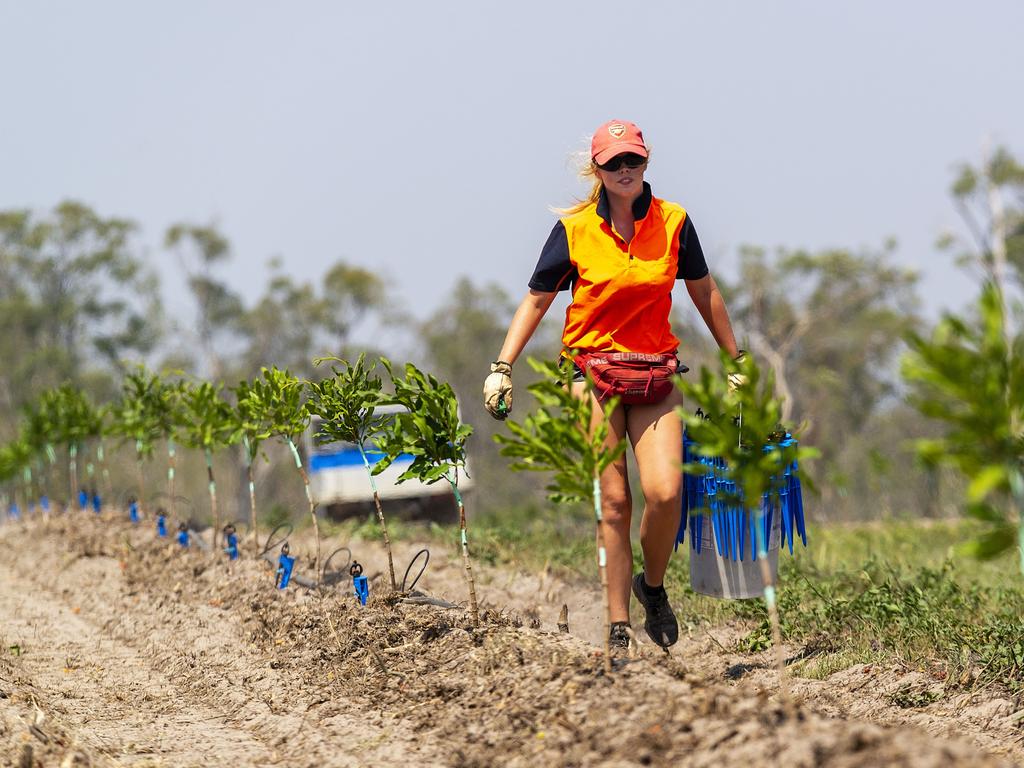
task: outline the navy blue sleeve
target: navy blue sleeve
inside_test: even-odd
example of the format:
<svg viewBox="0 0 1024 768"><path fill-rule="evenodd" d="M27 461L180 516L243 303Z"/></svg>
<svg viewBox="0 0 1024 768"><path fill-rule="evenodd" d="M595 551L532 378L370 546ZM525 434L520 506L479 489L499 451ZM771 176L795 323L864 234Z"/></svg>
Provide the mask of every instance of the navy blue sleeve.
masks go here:
<svg viewBox="0 0 1024 768"><path fill-rule="evenodd" d="M533 274L529 282L529 288L544 292L553 292L570 289L579 275L570 258L567 234L562 222L558 221L554 226L543 248Z"/></svg>
<svg viewBox="0 0 1024 768"><path fill-rule="evenodd" d="M694 280L705 277L709 271L696 231L693 225L691 217L687 214L679 236L678 262L677 279Z"/></svg>

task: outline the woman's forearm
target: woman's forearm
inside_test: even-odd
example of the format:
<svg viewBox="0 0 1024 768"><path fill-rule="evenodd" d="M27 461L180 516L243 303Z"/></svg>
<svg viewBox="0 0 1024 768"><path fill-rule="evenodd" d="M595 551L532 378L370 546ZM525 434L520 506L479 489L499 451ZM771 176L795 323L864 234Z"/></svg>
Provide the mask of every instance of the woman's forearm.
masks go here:
<svg viewBox="0 0 1024 768"><path fill-rule="evenodd" d="M686 286L693 302L719 347L724 350L732 357L737 357L738 349L725 301L712 276L708 275L700 280L692 281L686 281Z"/></svg>
<svg viewBox="0 0 1024 768"><path fill-rule="evenodd" d="M514 315L497 359L510 363L514 363L535 331L556 296L556 292L548 293L531 289L521 302Z"/></svg>

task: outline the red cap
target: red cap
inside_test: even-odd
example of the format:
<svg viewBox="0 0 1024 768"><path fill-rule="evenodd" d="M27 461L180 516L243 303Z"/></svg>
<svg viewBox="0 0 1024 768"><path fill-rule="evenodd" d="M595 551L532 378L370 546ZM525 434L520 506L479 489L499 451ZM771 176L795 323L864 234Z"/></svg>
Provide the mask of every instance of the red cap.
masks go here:
<svg viewBox="0 0 1024 768"><path fill-rule="evenodd" d="M598 128L593 134L591 152L593 160L598 164L603 164L617 155L625 153L635 153L646 158L648 154L640 128L632 122L618 120L611 120Z"/></svg>

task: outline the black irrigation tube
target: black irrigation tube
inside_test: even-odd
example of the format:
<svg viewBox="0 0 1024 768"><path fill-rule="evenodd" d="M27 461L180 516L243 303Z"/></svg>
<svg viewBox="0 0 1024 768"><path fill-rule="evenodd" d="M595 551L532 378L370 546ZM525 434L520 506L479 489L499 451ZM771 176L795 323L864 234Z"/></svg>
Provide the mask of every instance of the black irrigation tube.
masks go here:
<svg viewBox="0 0 1024 768"><path fill-rule="evenodd" d="M261 551L261 556L265 555L272 549L285 542L294 531L294 526L288 522L280 524L271 531L267 538L266 543ZM275 535L284 528L287 528L287 532L277 540L274 539Z"/></svg>
<svg viewBox="0 0 1024 768"><path fill-rule="evenodd" d="M401 592L404 596L399 601L408 604L431 605L447 609L459 609L461 606L439 598L433 597L421 591L416 590L415 586L425 571L430 559L430 553L428 548L423 548L416 553L407 567L401 583ZM424 556L424 561L418 573L410 584L406 584L409 575L420 556Z"/></svg>
<svg viewBox="0 0 1024 768"><path fill-rule="evenodd" d="M416 584L425 571L430 559L430 554L429 549L423 548L416 553L410 562L406 570L401 583L401 593L407 592L412 593ZM419 572L410 585L406 586L406 581L414 565L421 555L425 555L425 560Z"/></svg>
<svg viewBox="0 0 1024 768"><path fill-rule="evenodd" d="M352 561L352 553L349 547L343 545L330 553L323 563L321 579L324 585L329 586L336 584L344 580L348 573L348 568ZM338 553L344 551L348 553L348 558L344 565L332 570L330 566L333 559Z"/></svg>

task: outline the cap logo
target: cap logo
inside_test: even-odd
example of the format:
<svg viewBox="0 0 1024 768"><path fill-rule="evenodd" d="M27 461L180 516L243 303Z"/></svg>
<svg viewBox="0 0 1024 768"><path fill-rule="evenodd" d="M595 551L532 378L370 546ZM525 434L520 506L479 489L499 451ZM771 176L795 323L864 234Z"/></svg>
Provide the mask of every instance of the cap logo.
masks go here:
<svg viewBox="0 0 1024 768"><path fill-rule="evenodd" d="M626 126L620 123L614 123L608 126L608 132L612 137L617 139L622 137L626 132Z"/></svg>

